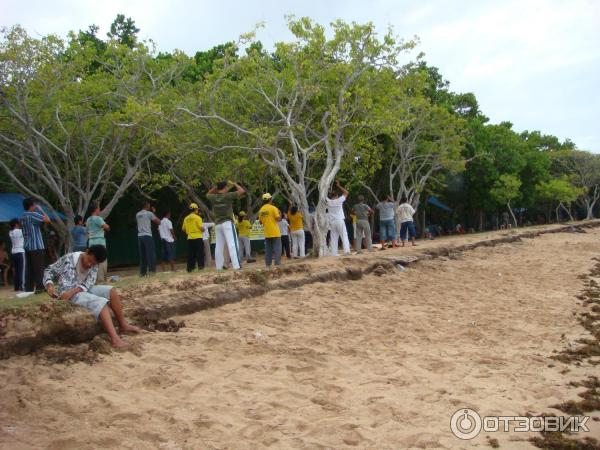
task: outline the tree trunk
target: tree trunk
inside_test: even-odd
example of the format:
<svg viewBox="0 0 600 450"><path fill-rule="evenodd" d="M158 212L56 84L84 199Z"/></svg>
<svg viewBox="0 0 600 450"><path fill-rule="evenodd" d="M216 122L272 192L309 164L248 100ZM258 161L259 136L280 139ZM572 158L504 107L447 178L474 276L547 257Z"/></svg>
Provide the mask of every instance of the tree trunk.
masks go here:
<svg viewBox="0 0 600 450"><path fill-rule="evenodd" d="M518 228L518 223L513 211L510 205L510 202L507 202L507 206L511 215L512 216L515 227L516 228Z"/></svg>

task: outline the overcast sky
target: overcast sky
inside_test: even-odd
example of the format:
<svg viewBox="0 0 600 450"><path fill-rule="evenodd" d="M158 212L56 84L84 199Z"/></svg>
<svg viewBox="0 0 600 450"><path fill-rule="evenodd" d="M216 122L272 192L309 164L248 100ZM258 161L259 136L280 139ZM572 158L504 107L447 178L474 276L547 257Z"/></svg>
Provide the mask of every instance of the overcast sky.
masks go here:
<svg viewBox="0 0 600 450"><path fill-rule="evenodd" d="M484 113L495 123L507 120L513 123L515 131L535 130L573 140L579 148L600 153L600 0L492 0L480 1L458 0L451 1L403 0L268 0L260 1L224 0L218 1L196 0L99 0L0 0L0 26L21 24L33 35L55 34L64 35L70 30L86 29L89 24L99 25L103 37L116 14L122 13L135 19L142 38L152 38L162 50L180 49L190 54L236 38L243 32L251 30L258 21L266 23L257 36L266 46L291 37L285 26L284 15L308 16L325 25L337 18L361 23L371 21L384 33L391 24L398 35L409 38L416 35L420 38L419 50L424 52L429 64L437 66L456 92L474 92Z"/></svg>

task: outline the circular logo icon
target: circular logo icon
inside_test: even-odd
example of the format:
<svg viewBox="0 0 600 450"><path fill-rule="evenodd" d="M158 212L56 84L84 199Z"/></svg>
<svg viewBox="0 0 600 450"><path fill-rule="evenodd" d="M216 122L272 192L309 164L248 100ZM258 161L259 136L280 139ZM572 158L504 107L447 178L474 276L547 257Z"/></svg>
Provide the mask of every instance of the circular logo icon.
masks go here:
<svg viewBox="0 0 600 450"><path fill-rule="evenodd" d="M471 409L465 408L467 409L461 409L455 412L451 418L450 427L453 434L457 437L464 440L469 440L475 438L480 432L482 428L482 422L481 418L477 412Z"/></svg>

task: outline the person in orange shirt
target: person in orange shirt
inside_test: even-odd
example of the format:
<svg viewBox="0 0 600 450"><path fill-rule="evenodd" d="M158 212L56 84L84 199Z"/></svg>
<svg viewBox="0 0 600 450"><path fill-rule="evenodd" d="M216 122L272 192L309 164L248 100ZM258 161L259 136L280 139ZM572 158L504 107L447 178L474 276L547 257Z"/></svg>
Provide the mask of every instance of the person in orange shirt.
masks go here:
<svg viewBox="0 0 600 450"><path fill-rule="evenodd" d="M303 221L303 217L296 206L292 206L288 212L289 227L291 236L292 246L292 258L305 258L305 235Z"/></svg>
<svg viewBox="0 0 600 450"><path fill-rule="evenodd" d="M266 193L262 195L263 205L259 211L258 216L261 223L263 225L265 238L265 263L267 267L271 266L274 257L276 266L281 264L282 245L281 240L281 233L278 224L282 216L278 208L272 204L272 197L270 193Z"/></svg>

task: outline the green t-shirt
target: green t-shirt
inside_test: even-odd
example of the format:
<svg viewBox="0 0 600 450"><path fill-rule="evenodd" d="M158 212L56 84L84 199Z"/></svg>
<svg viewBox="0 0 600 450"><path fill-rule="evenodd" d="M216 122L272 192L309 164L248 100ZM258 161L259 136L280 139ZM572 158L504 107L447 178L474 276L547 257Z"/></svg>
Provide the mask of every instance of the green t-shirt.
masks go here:
<svg viewBox="0 0 600 450"><path fill-rule="evenodd" d="M103 226L105 222L103 218L99 216L90 216L86 222L87 231L88 233L89 245L101 245L106 247L106 243L104 231Z"/></svg>
<svg viewBox="0 0 600 450"><path fill-rule="evenodd" d="M211 201L215 218L215 223L218 224L223 223L227 221L231 221L233 216L233 205L234 201L238 198L238 192L228 192L226 193L221 193L211 194L207 195L208 199Z"/></svg>

